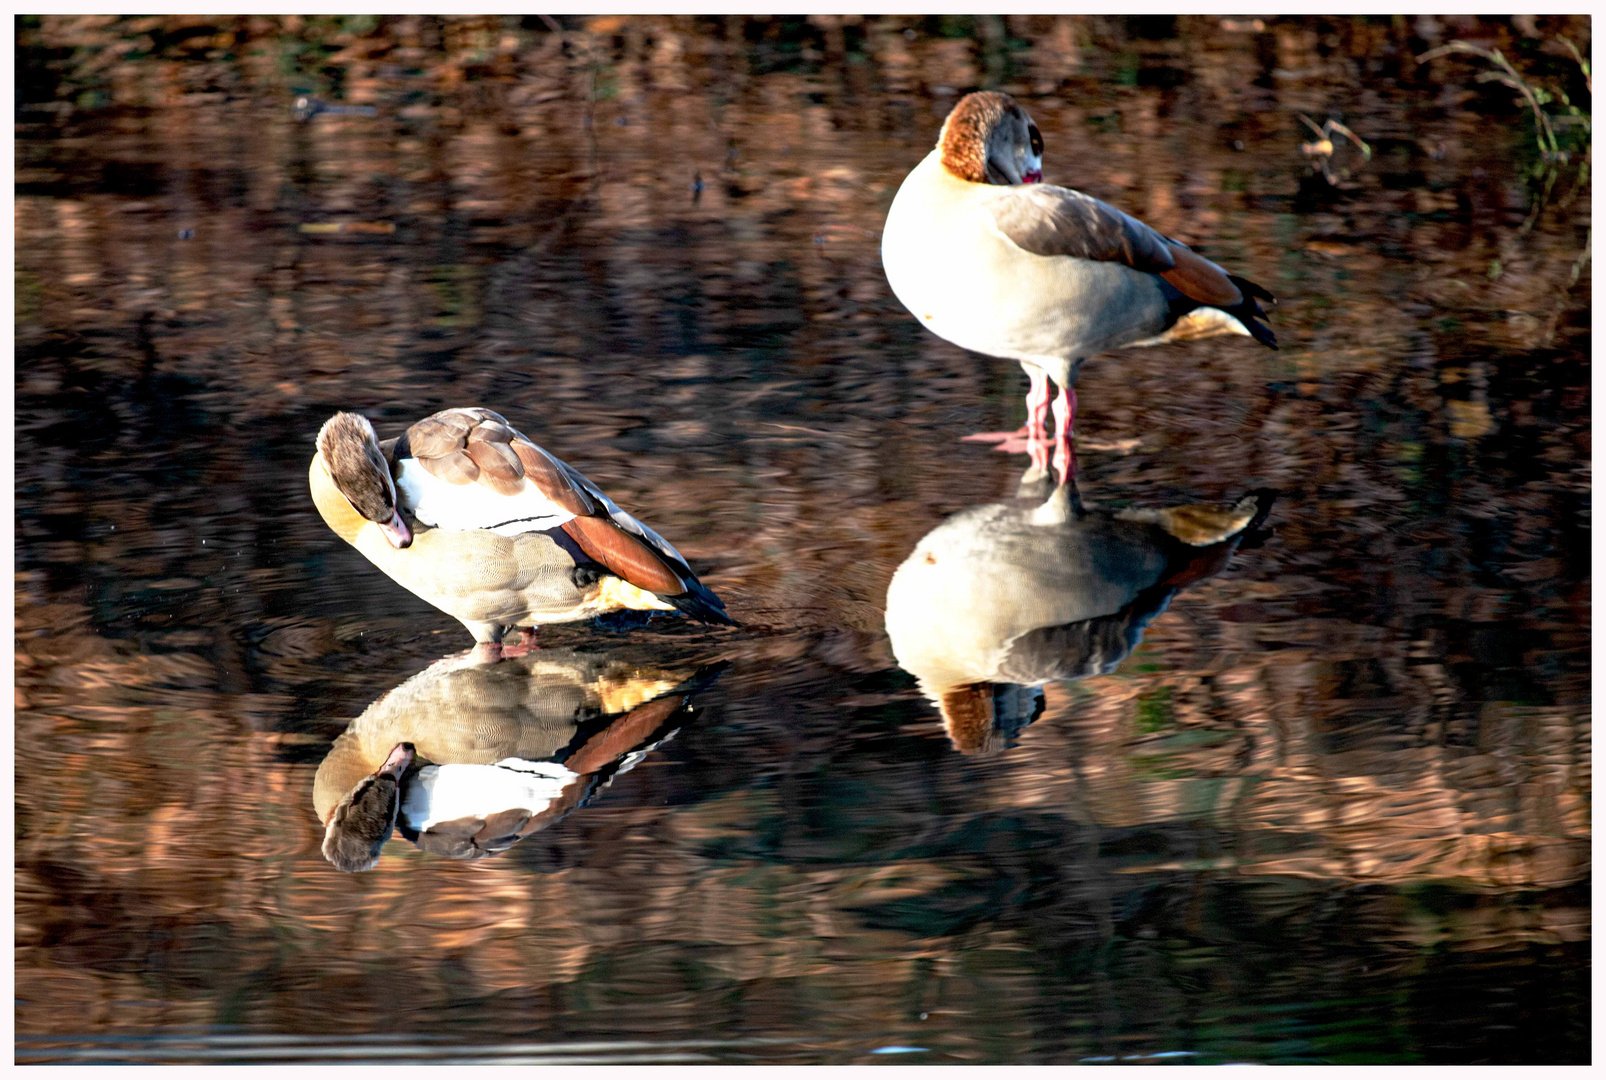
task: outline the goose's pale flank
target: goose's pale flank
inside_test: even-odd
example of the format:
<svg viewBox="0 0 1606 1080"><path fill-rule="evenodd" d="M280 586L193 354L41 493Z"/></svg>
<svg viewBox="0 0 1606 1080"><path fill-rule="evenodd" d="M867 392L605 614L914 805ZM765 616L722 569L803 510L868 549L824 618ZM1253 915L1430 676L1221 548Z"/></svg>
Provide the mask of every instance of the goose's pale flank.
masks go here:
<svg viewBox="0 0 1606 1080"><path fill-rule="evenodd" d="M1035 467L1046 470L1049 454L1046 427L1051 378L1058 386L1054 459L1063 483L1072 470L1071 432L1078 367L1087 357L1114 348L1225 334L1245 334L1273 349L1277 346L1257 300L1272 300L1268 291L1225 270L1114 207L1071 189L1041 183L1043 139L1029 115L1007 94L979 91L960 100L943 125L937 147L905 178L889 211L881 243L887 279L897 297L929 330L964 348L1020 363L1030 378L1027 427L1006 437L1008 449L1028 448Z"/></svg>
<svg viewBox="0 0 1606 1080"><path fill-rule="evenodd" d="M1191 506L1110 511L1082 508L1073 482L1056 486L1045 502L987 503L958 513L924 536L893 576L886 599L886 628L898 663L917 678L924 692L937 703L953 744L966 753L995 749L1032 720L1043 705L1043 683L1109 673L1135 648L1149 622L1166 608L1177 589L1221 570L1244 536L1264 521L1275 495L1267 490L1253 492L1231 507Z"/></svg>
<svg viewBox="0 0 1606 1080"><path fill-rule="evenodd" d="M368 420L354 413L339 413L322 426L308 476L319 515L334 531L405 588L463 623L474 637L482 660L527 647L539 624L582 620L616 610L677 610L707 623L735 625L717 596L699 582L684 558L668 541L623 510L579 472L530 441L495 412L477 407L442 410L411 426L401 437L380 442ZM522 643L503 647L504 636L515 627L526 630Z"/></svg>

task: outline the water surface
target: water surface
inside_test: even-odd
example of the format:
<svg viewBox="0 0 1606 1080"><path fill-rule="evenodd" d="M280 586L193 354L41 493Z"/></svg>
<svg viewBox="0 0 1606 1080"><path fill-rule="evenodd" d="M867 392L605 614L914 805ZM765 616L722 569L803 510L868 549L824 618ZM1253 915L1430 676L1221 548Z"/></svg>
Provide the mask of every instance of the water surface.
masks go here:
<svg viewBox="0 0 1606 1080"><path fill-rule="evenodd" d="M1566 69L1520 27L1469 22L939 20L777 27L736 21L404 21L364 25L83 19L27 27L17 136L16 1017L18 1061L1579 1062L1589 1047L1589 198L1562 180L1536 215L1527 120L1469 61L1409 59L1453 36L1494 42L1547 78ZM1112 201L1272 290L1278 353L1235 339L1130 351L1088 362L1079 385L1080 498L1103 510L1231 502L1253 488L1279 491L1266 536L1168 598L1111 673L1050 682L988 753L961 753L917 678L897 665L882 613L894 570L951 513L1016 497L1023 463L958 438L1019 423L1024 376L926 334L889 294L876 249L885 208L961 90L989 85L1016 93L1044 131L1047 177ZM730 663L629 767L498 855L453 861L395 837L372 872L341 875L322 858L313 776L351 719L470 641L459 625L395 586L323 526L305 490L313 434L336 408L363 410L387 436L435 408L492 406L678 545L745 628L726 632L667 618L544 628L554 655L674 677ZM1323 177L1298 114L1342 118L1374 151L1368 162L1339 144ZM295 118L296 92L374 109ZM624 713L595 698L580 727Z"/></svg>

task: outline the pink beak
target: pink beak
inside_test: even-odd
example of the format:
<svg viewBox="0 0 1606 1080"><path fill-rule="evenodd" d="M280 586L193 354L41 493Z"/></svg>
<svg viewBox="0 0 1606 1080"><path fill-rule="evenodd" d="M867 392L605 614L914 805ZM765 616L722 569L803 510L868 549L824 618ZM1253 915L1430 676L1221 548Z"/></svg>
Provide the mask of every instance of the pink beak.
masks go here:
<svg viewBox="0 0 1606 1080"><path fill-rule="evenodd" d="M412 543L412 533L397 511L389 523L382 523L380 526L386 537L393 546L399 549L406 549Z"/></svg>
<svg viewBox="0 0 1606 1080"><path fill-rule="evenodd" d="M414 757L414 750L411 744L405 743L399 743L392 750L376 775L382 775L386 774L399 778L412 762Z"/></svg>

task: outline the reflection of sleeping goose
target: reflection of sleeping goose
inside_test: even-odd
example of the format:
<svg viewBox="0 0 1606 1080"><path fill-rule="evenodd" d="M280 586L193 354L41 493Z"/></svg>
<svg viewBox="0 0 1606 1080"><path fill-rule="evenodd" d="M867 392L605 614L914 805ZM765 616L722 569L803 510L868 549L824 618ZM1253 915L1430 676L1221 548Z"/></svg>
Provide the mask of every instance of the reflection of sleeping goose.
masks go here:
<svg viewBox="0 0 1606 1080"><path fill-rule="evenodd" d="M1026 688L1113 671L1141 639L1144 630L1180 587L1220 571L1245 534L1264 521L1274 494L1258 490L1228 509L1190 505L1160 510L1084 510L1072 485L1065 485L1038 506L998 503L962 510L926 535L895 573L887 594L886 625L898 663L917 677L926 693L936 700L955 745L966 752L993 749L1034 719L1042 704L1041 694Z"/></svg>
<svg viewBox="0 0 1606 1080"><path fill-rule="evenodd" d="M441 411L411 426L401 437L380 443L367 419L353 413L338 413L321 428L308 477L316 506L329 527L398 583L467 626L485 658L503 656L502 639L511 628L584 619L616 610L679 610L703 622L732 624L719 598L700 583L676 548L619 507L585 477L514 430L502 416L487 409L460 408Z"/></svg>
<svg viewBox="0 0 1606 1080"><path fill-rule="evenodd" d="M697 676L641 668L588 654L546 649L493 666L478 665L471 654L441 660L374 702L335 742L314 777L314 807L326 830L324 854L342 870L368 870L395 826L425 849L461 859L497 852L567 814L609 778L635 763L647 742L667 725L691 696L710 683L711 669ZM424 768L410 771L414 752Z"/></svg>

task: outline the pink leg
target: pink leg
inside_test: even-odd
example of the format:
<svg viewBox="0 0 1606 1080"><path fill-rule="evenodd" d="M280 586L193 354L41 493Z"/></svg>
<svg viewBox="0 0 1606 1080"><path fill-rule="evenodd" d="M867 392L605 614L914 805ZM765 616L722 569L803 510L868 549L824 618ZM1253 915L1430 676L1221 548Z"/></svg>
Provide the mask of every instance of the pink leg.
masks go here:
<svg viewBox="0 0 1606 1080"><path fill-rule="evenodd" d="M1028 422L1032 437L1042 441L1047 439L1046 423L1050 404L1050 391L1048 375L1037 369L1029 369L1030 388L1027 396Z"/></svg>
<svg viewBox="0 0 1606 1080"><path fill-rule="evenodd" d="M536 641L536 629L528 627L520 628L517 640L506 644L495 642L478 642L473 651L475 662L482 664L494 664L505 658L524 655L538 648Z"/></svg>
<svg viewBox="0 0 1606 1080"><path fill-rule="evenodd" d="M530 652L538 650L536 629L532 627L521 627L518 632L518 637L516 641L502 646L501 654L504 658L525 655Z"/></svg>
<svg viewBox="0 0 1606 1080"><path fill-rule="evenodd" d="M1011 432L985 432L964 436L962 441L985 442L995 443L998 450L1007 453L1033 452L1036 464L1036 454L1033 450L1033 443L1047 441L1046 423L1050 396L1047 376L1035 368L1027 368L1030 384L1027 400L1027 421L1021 428ZM1047 450L1042 451L1044 468L1047 463Z"/></svg>
<svg viewBox="0 0 1606 1080"><path fill-rule="evenodd" d="M1049 446L1047 428L1047 418L1050 406L1050 387L1047 375L1035 369L1029 369L1032 382L1027 401L1030 432L1028 439L1028 450L1033 471L1045 474L1049 466Z"/></svg>
<svg viewBox="0 0 1606 1080"><path fill-rule="evenodd" d="M1059 482L1063 485L1075 476L1076 460L1071 438L1076 404L1075 390L1061 386L1061 392L1054 405L1056 431L1055 436L1054 467L1059 473Z"/></svg>

